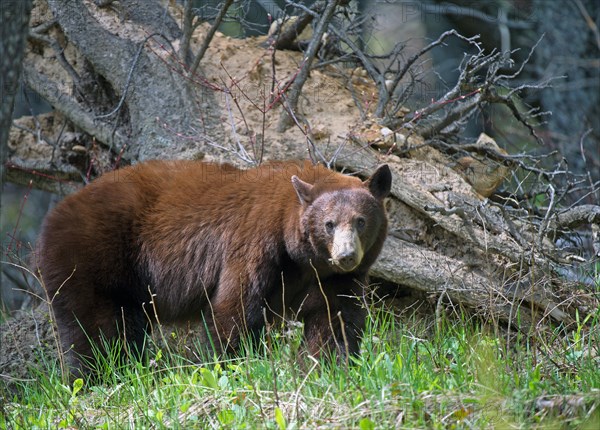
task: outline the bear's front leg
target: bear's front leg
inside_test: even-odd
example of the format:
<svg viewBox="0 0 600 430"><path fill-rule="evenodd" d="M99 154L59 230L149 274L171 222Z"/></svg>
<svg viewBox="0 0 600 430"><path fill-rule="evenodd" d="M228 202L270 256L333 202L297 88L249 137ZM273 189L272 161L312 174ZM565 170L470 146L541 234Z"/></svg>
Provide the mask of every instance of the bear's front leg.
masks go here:
<svg viewBox="0 0 600 430"><path fill-rule="evenodd" d="M304 332L307 348L310 354L316 357L336 355L338 360L342 360L351 355L356 355L359 351L367 313L364 295L364 282L360 282L353 276L339 276L334 279L323 282L311 288L302 305L299 315L304 323Z"/></svg>
<svg viewBox="0 0 600 430"><path fill-rule="evenodd" d="M263 311L265 292L265 286L272 285L272 281L264 277L239 275L244 273L244 268L231 264L221 275L218 287L204 311L204 317L207 321L212 344L219 352L238 352L242 336L256 337L264 325Z"/></svg>

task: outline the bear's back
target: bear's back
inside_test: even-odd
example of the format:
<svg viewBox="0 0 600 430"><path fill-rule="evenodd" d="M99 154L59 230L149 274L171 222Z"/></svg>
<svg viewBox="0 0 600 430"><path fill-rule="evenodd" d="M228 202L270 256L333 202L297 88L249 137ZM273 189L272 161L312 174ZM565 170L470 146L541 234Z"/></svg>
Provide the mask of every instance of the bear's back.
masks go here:
<svg viewBox="0 0 600 430"><path fill-rule="evenodd" d="M160 286L156 293L168 309L187 309L192 313L196 310L190 303L203 301L201 297L211 297L218 285L234 273L240 283L250 282L249 277L260 279L266 284L279 283L283 268L296 273L297 269L291 260L287 248L300 243L303 239L300 234L299 219L302 207L290 179L295 175L312 184L317 183L321 188L360 187L361 180L335 173L319 165L314 166L307 162L267 162L257 168L245 170L213 164L183 162L172 165L177 168L169 175L170 180L149 211L143 215L140 237L140 258L143 267L148 268L149 283ZM186 289L198 293L191 299L187 295L185 303L174 292L183 284Z"/></svg>

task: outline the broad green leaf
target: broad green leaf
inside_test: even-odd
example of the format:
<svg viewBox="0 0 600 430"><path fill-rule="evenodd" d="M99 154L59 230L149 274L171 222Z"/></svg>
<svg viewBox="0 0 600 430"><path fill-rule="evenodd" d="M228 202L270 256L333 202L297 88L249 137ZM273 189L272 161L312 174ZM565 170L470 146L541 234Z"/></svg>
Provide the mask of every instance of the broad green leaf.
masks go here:
<svg viewBox="0 0 600 430"><path fill-rule="evenodd" d="M286 423L285 419L281 410L278 406L275 409L275 420L280 430L285 430L287 426Z"/></svg>
<svg viewBox="0 0 600 430"><path fill-rule="evenodd" d="M73 383L72 396L74 397L80 391L83 386L83 379L81 378L77 378Z"/></svg>
<svg viewBox="0 0 600 430"><path fill-rule="evenodd" d="M203 378L203 381L204 385L210 388L214 389L218 389L219 387L216 380L214 375L213 374L210 370L205 368L200 368L200 372Z"/></svg>
<svg viewBox="0 0 600 430"><path fill-rule="evenodd" d="M375 429L375 425L373 421L368 418L364 418L360 420L359 424L359 428L362 430L373 430Z"/></svg>

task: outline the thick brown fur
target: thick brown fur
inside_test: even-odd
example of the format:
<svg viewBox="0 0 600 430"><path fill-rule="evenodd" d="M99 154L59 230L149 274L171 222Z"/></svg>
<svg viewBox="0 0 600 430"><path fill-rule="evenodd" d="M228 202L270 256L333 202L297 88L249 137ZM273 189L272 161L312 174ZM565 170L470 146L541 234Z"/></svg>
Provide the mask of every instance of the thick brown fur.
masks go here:
<svg viewBox="0 0 600 430"><path fill-rule="evenodd" d="M333 172L321 166L303 162L272 162L255 169L240 170L232 166L188 161L152 161L108 173L60 203L46 218L40 238L36 262L54 312L63 349L69 358L72 372L87 371L80 358L92 357L90 340L124 338L129 345L141 350L147 328L156 313L161 322L204 320L218 351L235 350L242 334L259 332L265 324L263 310L267 309L268 319L293 316L303 321L307 350L313 354L336 351L341 355L357 352L366 315L363 299L368 270L379 254L387 233L387 222L382 203L392 184L389 169L384 165L367 181ZM332 248L333 235L337 244L345 248L343 252Z"/></svg>

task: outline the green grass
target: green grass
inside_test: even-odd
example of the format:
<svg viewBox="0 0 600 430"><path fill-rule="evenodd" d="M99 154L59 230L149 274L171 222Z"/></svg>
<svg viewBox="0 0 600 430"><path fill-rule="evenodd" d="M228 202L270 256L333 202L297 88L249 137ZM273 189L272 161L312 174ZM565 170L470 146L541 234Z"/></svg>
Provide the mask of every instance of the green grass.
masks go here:
<svg viewBox="0 0 600 430"><path fill-rule="evenodd" d="M35 374L35 382L21 382L18 394L5 394L0 404L0 429L75 428L125 429L130 428L182 429L205 428L264 428L268 429L335 428L377 429L397 428L457 429L466 428L569 428L600 429L600 313L579 322L578 329L568 334L562 332L538 333L534 336L516 335L508 343L506 333L494 333L493 329L468 319L444 319L434 327L416 319L400 323L381 310L370 319L359 357L348 365L322 363L309 358L302 358L299 331L269 333L258 348L249 346L236 358L195 365L172 352L153 350L148 364L133 363L117 370L107 361L105 365L106 382L99 386L89 386L80 380L69 386L62 383L58 364L49 363Z"/></svg>

